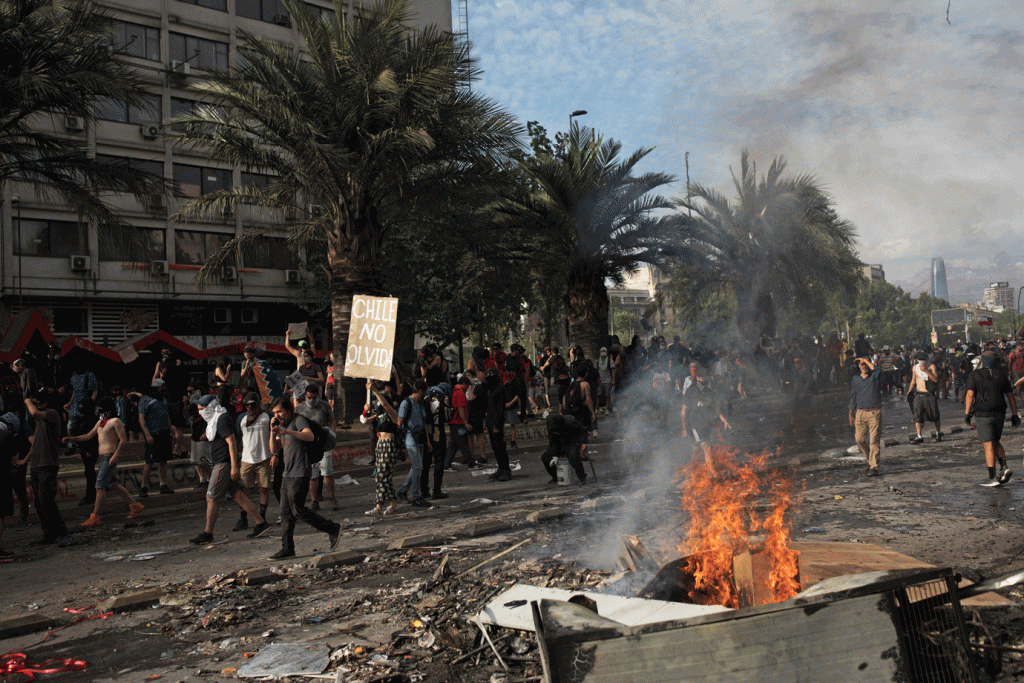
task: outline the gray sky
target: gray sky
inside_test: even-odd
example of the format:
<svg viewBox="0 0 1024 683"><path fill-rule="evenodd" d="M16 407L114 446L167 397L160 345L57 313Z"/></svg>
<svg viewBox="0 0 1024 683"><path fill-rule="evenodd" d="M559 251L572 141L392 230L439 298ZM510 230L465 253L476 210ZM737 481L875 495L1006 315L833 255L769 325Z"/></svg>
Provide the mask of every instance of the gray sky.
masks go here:
<svg viewBox="0 0 1024 683"><path fill-rule="evenodd" d="M690 151L690 179L732 195L729 166L737 166L741 148L748 147L761 168L778 154L788 158L790 173L814 173L834 197L841 214L858 225L862 260L883 264L889 279L906 278L929 266L931 256L943 255L948 265L983 263L994 246L1022 262L1024 187L1024 122L1024 1L953 0L947 25L945 0L701 0L584 0L580 1L484 0L470 3L470 35L485 75L478 87L525 120L539 120L550 132L566 129L569 111L587 109L579 121L623 142L626 153L640 146L657 147L641 170L658 170L677 174L676 194L685 193L684 152Z"/></svg>

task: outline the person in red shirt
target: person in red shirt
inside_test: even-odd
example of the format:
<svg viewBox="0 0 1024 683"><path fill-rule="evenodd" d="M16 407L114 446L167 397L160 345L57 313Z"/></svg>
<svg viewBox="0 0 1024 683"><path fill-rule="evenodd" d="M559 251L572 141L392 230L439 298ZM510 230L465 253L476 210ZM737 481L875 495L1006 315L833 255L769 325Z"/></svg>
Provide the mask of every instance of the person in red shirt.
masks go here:
<svg viewBox="0 0 1024 683"><path fill-rule="evenodd" d="M468 435L469 415L469 405L466 395L466 390L470 383L469 379L461 374L458 379L451 398L453 415L449 421L449 439L444 464L444 469L454 469L453 464L456 450L460 450L466 463L473 463L473 456L469 447Z"/></svg>
<svg viewBox="0 0 1024 683"><path fill-rule="evenodd" d="M1024 377L1024 351L1019 343L1015 342L1013 351L1009 354L1008 363L1011 376L1011 384L1014 388L1014 392L1015 398L1019 400L1022 392L1021 387L1017 384L1020 379Z"/></svg>

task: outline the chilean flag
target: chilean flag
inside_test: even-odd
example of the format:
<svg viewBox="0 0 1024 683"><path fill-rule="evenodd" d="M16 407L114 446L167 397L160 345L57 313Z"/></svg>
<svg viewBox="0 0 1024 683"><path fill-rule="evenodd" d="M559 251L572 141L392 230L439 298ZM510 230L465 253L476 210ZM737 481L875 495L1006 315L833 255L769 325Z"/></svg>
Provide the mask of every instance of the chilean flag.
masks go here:
<svg viewBox="0 0 1024 683"><path fill-rule="evenodd" d="M992 317L983 317L979 319L977 324L980 326L990 326L994 325Z"/></svg>

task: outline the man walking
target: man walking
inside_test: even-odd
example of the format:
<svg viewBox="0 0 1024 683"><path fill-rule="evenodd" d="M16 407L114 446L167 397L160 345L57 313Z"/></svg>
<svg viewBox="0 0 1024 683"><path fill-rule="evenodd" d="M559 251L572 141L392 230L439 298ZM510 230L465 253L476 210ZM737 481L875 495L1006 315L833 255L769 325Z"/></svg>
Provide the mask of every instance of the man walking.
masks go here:
<svg viewBox="0 0 1024 683"><path fill-rule="evenodd" d="M397 414L397 423L401 433L404 433L404 442L411 465L407 478L397 493L398 498L418 507L429 507L429 503L422 497L421 482L423 467L423 451L432 447L427 439L423 401L427 388L426 380L418 379L414 383L414 392L400 404Z"/></svg>
<svg viewBox="0 0 1024 683"><path fill-rule="evenodd" d="M283 473L281 491L282 548L268 559L276 560L295 557L294 532L296 521L300 519L316 529L328 535L331 551L336 548L340 539L341 525L326 519L306 507L305 500L309 489L310 467L304 445L314 441L314 436L305 418L295 414L290 399L278 398L272 405L271 442L272 466L276 467L278 459L283 460Z"/></svg>
<svg viewBox="0 0 1024 683"><path fill-rule="evenodd" d="M242 434L241 477L242 485L248 490L255 485L259 492L259 515L265 518L269 500L269 494L273 473L270 464L270 415L262 410L259 393L251 391L245 395L243 400L245 411L238 419L238 432ZM243 509L239 520L232 531L240 531L248 528L247 512Z"/></svg>
<svg viewBox="0 0 1024 683"><path fill-rule="evenodd" d="M140 497L144 498L148 497L148 487L153 466L157 464L161 494L173 494L167 483L169 461L172 457L172 446L168 403L164 395L165 380L158 378L153 380L148 394L140 398L138 405L139 420L145 439L144 463L140 493Z"/></svg>
<svg viewBox="0 0 1024 683"><path fill-rule="evenodd" d="M43 390L38 397L25 399L26 411L36 422L35 434L30 452L18 464L31 461L30 479L37 513L44 535L38 544L45 545L56 543L61 547L71 546L71 539L56 502L58 483L61 420L57 411L51 406L57 403L56 396L51 390Z"/></svg>
<svg viewBox="0 0 1024 683"><path fill-rule="evenodd" d="M142 504L135 501L127 490L121 485L116 473L118 458L127 439L123 423L115 414L115 407L112 399L104 396L97 404L100 420L89 432L83 435L64 437L64 443L71 442L89 441L94 438L98 439L98 473L95 484L95 493L94 508L90 516L81 526L87 528L99 526L101 522L99 514L108 491L112 490L124 498L129 507L128 520L135 519L144 508Z"/></svg>
<svg viewBox="0 0 1024 683"><path fill-rule="evenodd" d="M201 545L213 542L213 532L219 513L221 498L228 497L234 500L246 513L254 518L256 525L248 537L257 538L267 531L269 526L246 494L240 483L241 475L240 460L233 417L227 410L219 405L215 396L207 395L199 399L200 413L207 425L203 437L210 442L211 473L206 495L206 518L204 531L190 541L194 544Z"/></svg>
<svg viewBox="0 0 1024 683"><path fill-rule="evenodd" d="M869 358L863 357L856 360L860 373L853 378L851 386L851 395L849 403L849 424L855 427L855 441L868 462L867 471L868 476L879 476L879 466L881 426L882 371L873 365Z"/></svg>
<svg viewBox="0 0 1024 683"><path fill-rule="evenodd" d="M969 425L973 415L976 423L978 440L982 443L988 472L988 480L980 484L986 487L998 487L1010 481L1013 472L1007 467L1005 452L1001 442L1001 436L1005 420L1007 402L1011 411L1011 425L1017 427L1020 423L1013 389L1005 372L997 366L997 358L994 351L985 351L981 358L982 367L970 373L967 380L965 402L965 423ZM999 469L998 475L996 469L997 461Z"/></svg>
<svg viewBox="0 0 1024 683"><path fill-rule="evenodd" d="M341 508L336 499L334 476L333 449L313 452L313 443L307 443L306 447L311 466L310 483L310 510L319 511L322 498L321 492L321 477L323 491L325 492L333 510ZM303 402L295 407L295 413L318 425L324 431L336 429L335 418L327 402L320 399L320 385L309 382L306 387Z"/></svg>
<svg viewBox="0 0 1024 683"><path fill-rule="evenodd" d="M921 352L915 357L916 361L911 378L911 385L914 396L912 407L917 435L910 442L918 445L924 442L922 434L923 424L927 421L933 422L936 430L935 441L941 441L942 437L939 408L937 402L937 394L939 386L938 370L934 364L929 364L927 353Z"/></svg>

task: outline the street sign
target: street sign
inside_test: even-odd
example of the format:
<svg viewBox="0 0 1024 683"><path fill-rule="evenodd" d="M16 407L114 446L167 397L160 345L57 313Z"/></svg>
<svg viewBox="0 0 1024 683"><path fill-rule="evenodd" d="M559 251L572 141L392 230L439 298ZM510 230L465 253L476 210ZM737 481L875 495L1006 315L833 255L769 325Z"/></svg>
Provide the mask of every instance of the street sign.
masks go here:
<svg viewBox="0 0 1024 683"><path fill-rule="evenodd" d="M935 310L931 312L932 327L954 326L965 325L967 322L967 311L963 308L956 308L952 309L947 309Z"/></svg>

